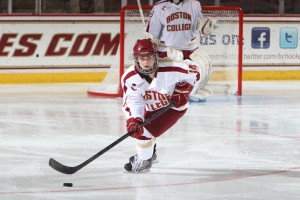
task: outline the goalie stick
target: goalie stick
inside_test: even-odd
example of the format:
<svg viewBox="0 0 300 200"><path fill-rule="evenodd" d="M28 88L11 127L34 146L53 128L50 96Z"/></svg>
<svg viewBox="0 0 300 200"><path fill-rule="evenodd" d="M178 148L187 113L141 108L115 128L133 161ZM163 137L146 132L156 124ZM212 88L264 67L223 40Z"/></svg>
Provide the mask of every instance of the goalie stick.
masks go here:
<svg viewBox="0 0 300 200"><path fill-rule="evenodd" d="M139 9L140 15L142 19L142 22L144 26L145 28L146 26L145 20L142 7L140 0L137 0L138 7Z"/></svg>
<svg viewBox="0 0 300 200"><path fill-rule="evenodd" d="M109 150L128 137L133 133L133 131L125 134L115 141L97 153L82 163L76 166L72 167L64 165L52 158L49 159L49 165L55 170L62 173L67 174L73 174L84 167L103 154ZM141 125L144 126L148 124L159 116L166 112L167 111L172 107L174 106L174 103L170 103L169 105L165 107L149 118L144 121Z"/></svg>

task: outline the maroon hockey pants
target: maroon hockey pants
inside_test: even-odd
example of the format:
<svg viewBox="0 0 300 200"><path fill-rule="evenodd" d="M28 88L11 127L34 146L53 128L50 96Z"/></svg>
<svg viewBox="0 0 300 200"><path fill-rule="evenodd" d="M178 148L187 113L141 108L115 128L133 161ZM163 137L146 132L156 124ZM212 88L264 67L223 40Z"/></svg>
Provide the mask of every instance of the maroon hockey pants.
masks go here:
<svg viewBox="0 0 300 200"><path fill-rule="evenodd" d="M145 126L145 127L154 137L158 137L168 130L170 128L186 113L187 109L186 109L182 111L178 111L173 109L170 109L164 113L152 121L152 122ZM145 114L145 120L149 118L157 112L160 110L155 110L157 111L148 112L148 110ZM137 139L141 139L143 138L139 138ZM145 136L144 139L146 139Z"/></svg>

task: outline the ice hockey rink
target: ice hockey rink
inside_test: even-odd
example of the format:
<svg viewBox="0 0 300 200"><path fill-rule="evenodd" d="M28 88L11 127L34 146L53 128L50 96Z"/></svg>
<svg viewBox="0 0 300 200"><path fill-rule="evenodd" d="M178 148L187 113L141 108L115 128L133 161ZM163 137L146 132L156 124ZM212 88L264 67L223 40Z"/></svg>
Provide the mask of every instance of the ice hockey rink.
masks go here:
<svg viewBox="0 0 300 200"><path fill-rule="evenodd" d="M191 104L187 113L174 127L157 140L158 163L154 164L150 172L139 174L123 173L123 166L136 151L132 138L128 138L74 174L66 175L53 170L48 164L49 159L53 158L66 165L73 166L78 165L126 133L124 116L121 110L122 100L118 98L100 98L88 97L86 91L92 84L6 85L0 85L0 200L84 200L189 200L238 200L242 199L259 200L300 200L300 82L243 82L243 96L217 96L209 98L207 102ZM73 183L73 187L63 187L63 183Z"/></svg>

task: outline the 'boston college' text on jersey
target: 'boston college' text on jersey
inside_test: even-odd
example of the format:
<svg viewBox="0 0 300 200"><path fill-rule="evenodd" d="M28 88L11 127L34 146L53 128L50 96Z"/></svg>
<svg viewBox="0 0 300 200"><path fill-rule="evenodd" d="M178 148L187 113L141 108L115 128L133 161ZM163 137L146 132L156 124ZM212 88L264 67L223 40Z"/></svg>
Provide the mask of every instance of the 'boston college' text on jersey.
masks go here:
<svg viewBox="0 0 300 200"><path fill-rule="evenodd" d="M198 45L196 41L196 33L197 35L196 26L196 20L203 17L199 1L193 0L184 0L181 4L177 5L171 2L171 0L162 0L155 4L150 15L150 19L146 31L153 35L153 37L158 38L162 43L160 46L160 51L164 51L164 46L171 47L180 50L192 50L197 49Z"/></svg>
<svg viewBox="0 0 300 200"><path fill-rule="evenodd" d="M197 67L193 61L187 60L173 60L165 58L166 59L159 59L158 66L154 79L149 84L149 77L139 73L135 66L132 66L126 70L122 77L121 84L122 82L123 96L123 109L127 117L139 117L144 119L144 110L146 105L146 110L151 111L157 110L169 105L171 97L174 91L176 84L180 82L187 82L193 85L195 81L200 78L200 74ZM182 110L187 108L188 104L179 108L174 108L172 109Z"/></svg>

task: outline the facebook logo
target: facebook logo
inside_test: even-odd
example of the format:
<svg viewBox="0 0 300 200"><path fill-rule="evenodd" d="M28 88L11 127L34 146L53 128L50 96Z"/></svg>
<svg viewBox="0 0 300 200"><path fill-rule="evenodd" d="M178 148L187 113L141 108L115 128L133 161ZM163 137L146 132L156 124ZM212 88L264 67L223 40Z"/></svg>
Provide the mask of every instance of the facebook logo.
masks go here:
<svg viewBox="0 0 300 200"><path fill-rule="evenodd" d="M280 48L291 48L289 49L297 48L298 46L298 29L294 27L288 27L284 28L281 28L280 31Z"/></svg>
<svg viewBox="0 0 300 200"><path fill-rule="evenodd" d="M265 49L270 47L270 29L266 27L256 27L252 28L252 48L257 49Z"/></svg>

